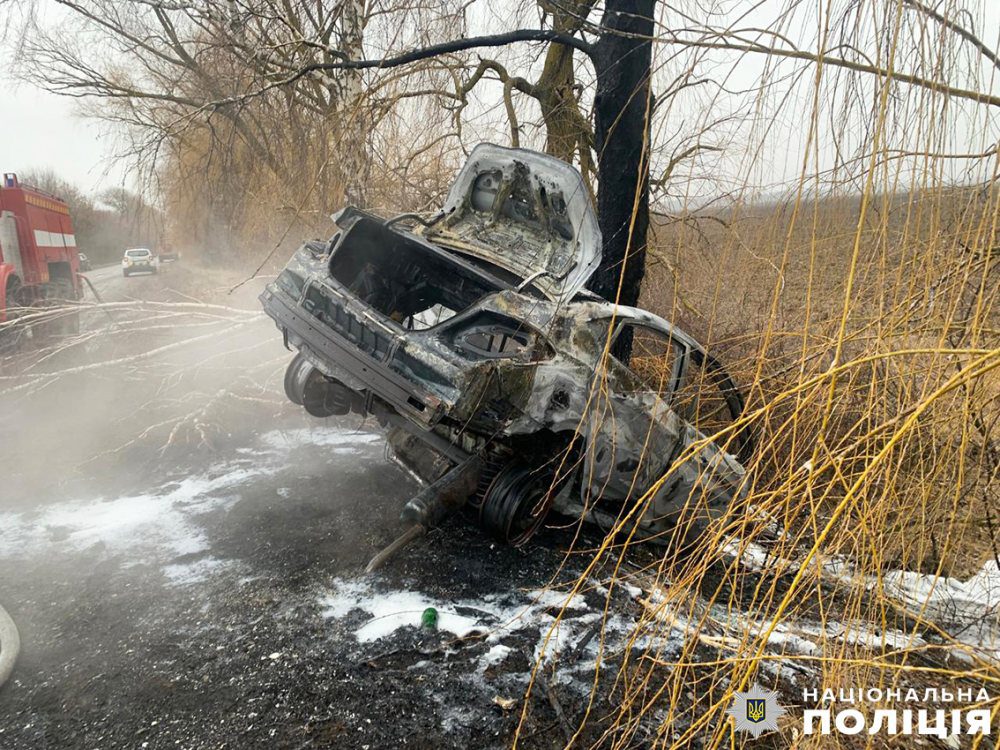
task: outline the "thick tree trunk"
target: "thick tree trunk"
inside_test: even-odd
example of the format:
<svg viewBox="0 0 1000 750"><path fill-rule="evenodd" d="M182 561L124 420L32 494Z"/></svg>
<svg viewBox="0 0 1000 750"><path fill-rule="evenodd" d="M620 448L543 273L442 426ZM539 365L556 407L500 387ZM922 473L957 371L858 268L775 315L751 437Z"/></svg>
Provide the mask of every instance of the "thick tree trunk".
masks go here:
<svg viewBox="0 0 1000 750"><path fill-rule="evenodd" d="M546 129L546 152L572 164L579 155L580 172L588 183L594 174L591 153L590 127L587 120L580 110L577 98L574 57L574 48L554 42L548 48L542 71L534 88L534 96L538 99ZM580 0L570 3L539 0L539 7L551 17L552 28L561 34L574 35L583 27L597 0Z"/></svg>
<svg viewBox="0 0 1000 750"><path fill-rule="evenodd" d="M654 32L653 15L655 0L606 0L602 25L605 30L596 45L594 59L597 75L594 115L599 184L597 203L599 221L603 236L603 258L599 268L590 281L589 288L606 299L629 305L637 304L644 271L649 214L649 164L648 133L652 104L650 88L651 62L651 38Z"/></svg>
<svg viewBox="0 0 1000 750"><path fill-rule="evenodd" d="M370 174L366 145L366 139L370 127L364 100L363 82L360 70L342 70L335 78L335 97L336 105L335 120L331 132L334 152L332 162L336 167L344 192L344 202L361 207L367 207L367 184ZM365 25L365 4L363 0L344 0L342 7L342 26L340 50L347 59L362 59Z"/></svg>

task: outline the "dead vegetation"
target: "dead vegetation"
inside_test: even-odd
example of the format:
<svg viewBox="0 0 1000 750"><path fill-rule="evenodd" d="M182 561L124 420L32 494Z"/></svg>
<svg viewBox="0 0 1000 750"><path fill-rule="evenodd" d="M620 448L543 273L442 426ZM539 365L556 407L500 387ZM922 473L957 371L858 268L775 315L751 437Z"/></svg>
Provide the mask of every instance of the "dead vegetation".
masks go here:
<svg viewBox="0 0 1000 750"><path fill-rule="evenodd" d="M689 635L680 655L668 658L649 647L619 671L622 706L617 729L607 735L610 746L621 746L655 705L671 705L659 726L665 746L678 747L707 736L719 743L727 732L718 718L731 702L732 691L757 680L784 689L787 700L800 702L802 685L886 687L940 685L946 679L997 687L996 599L985 598L970 613L951 601L943 612L933 593L999 563L997 426L1000 422L1000 261L996 247L997 193L989 191L926 191L872 200L883 210L859 223L858 198L828 199L799 207L806 226L795 221L789 205L757 208L696 230L677 224L659 227L656 249L660 261L647 276L643 303L700 336L726 363L750 396L745 418L757 437L757 453L749 463L750 495L683 554L669 554L640 577L652 592L645 626L666 640L678 628ZM776 746L825 746L830 737L802 738L799 719L789 720ZM926 573L921 595L902 590L902 577ZM621 532L601 552L620 562ZM672 675L653 691L661 667ZM969 638L970 627L994 633Z"/></svg>

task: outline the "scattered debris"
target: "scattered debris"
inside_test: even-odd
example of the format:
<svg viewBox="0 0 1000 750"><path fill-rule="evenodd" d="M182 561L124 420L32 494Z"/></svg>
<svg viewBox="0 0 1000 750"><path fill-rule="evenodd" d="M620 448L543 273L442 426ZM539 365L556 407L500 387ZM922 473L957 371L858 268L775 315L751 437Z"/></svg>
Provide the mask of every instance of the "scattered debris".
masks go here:
<svg viewBox="0 0 1000 750"><path fill-rule="evenodd" d="M427 607L423 612L421 616L421 627L429 631L433 631L437 630L438 620L438 611L433 607Z"/></svg>
<svg viewBox="0 0 1000 750"><path fill-rule="evenodd" d="M553 685L547 678L543 672L539 672L538 677L543 683L545 688L545 693L551 706L555 712L567 742L571 744L574 733Z"/></svg>
<svg viewBox="0 0 1000 750"><path fill-rule="evenodd" d="M493 702L505 711L511 711L517 704L519 700L512 698L506 698L498 695L493 698Z"/></svg>

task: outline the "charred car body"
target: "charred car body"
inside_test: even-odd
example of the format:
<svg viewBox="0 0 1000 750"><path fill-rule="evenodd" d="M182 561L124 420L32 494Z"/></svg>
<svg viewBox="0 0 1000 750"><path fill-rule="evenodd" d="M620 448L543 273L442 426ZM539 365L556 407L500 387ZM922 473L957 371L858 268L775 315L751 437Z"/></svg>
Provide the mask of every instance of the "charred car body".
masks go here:
<svg viewBox="0 0 1000 750"><path fill-rule="evenodd" d="M285 373L288 397L318 417L349 413L372 414L390 428L390 441L398 458L432 487L407 506L410 519L426 524L435 495L449 505L470 505L482 524L506 542L518 544L530 536L550 508L608 525L633 501L657 485L634 519L640 537L657 538L670 531L680 513L693 517L725 509L741 489L745 472L736 457L703 438L740 416L744 403L728 374L688 335L652 313L603 301L583 288L600 261L601 236L585 184L572 166L538 153L483 144L476 148L459 174L441 213L429 222L409 214L387 220L350 207L333 216L339 230L329 242L306 243L260 298L296 355ZM631 357L625 362L609 354L619 336L631 337ZM747 436L735 434L727 444L735 454L749 449Z"/></svg>

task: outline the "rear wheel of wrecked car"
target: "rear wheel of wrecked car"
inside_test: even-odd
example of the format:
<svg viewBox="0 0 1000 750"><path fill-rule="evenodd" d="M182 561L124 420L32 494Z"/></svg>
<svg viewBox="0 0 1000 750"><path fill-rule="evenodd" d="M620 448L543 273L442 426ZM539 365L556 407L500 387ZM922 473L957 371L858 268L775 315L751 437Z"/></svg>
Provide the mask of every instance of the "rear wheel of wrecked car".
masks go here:
<svg viewBox="0 0 1000 750"><path fill-rule="evenodd" d="M479 501L479 524L504 543L516 546L523 544L539 529L559 488L553 486L553 473L545 468L530 466L520 459L514 459L502 467L495 475Z"/></svg>
<svg viewBox="0 0 1000 750"><path fill-rule="evenodd" d="M303 406L310 415L320 418L346 414L351 410L352 394L342 383L326 376L314 367L299 353L287 367L284 379L284 386L287 397L294 403Z"/></svg>
<svg viewBox="0 0 1000 750"><path fill-rule="evenodd" d="M303 407L311 416L322 418L338 415L345 415L350 411L352 398L350 391L338 381L326 377L317 370L313 370L307 379L303 393Z"/></svg>
<svg viewBox="0 0 1000 750"><path fill-rule="evenodd" d="M302 406L302 388L304 381L300 379L308 374L307 369L311 367L308 361L298 352L293 358L286 368L284 376L284 390L288 399L297 405Z"/></svg>

